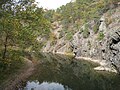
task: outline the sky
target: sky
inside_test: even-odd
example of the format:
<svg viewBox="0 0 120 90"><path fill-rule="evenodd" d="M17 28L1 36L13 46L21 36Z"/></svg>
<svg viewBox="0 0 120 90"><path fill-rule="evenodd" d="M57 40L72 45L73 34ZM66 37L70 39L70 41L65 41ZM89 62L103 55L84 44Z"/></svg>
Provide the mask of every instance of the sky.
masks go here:
<svg viewBox="0 0 120 90"><path fill-rule="evenodd" d="M38 4L40 8L42 5L43 8L52 9L56 9L61 6L66 4L67 3L68 3L72 0L36 0L36 2L40 3Z"/></svg>

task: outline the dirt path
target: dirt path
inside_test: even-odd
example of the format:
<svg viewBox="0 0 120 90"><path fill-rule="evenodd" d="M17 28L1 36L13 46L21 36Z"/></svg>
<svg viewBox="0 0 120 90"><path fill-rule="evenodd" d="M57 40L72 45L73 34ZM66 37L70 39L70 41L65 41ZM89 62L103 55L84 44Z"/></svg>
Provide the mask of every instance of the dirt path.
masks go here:
<svg viewBox="0 0 120 90"><path fill-rule="evenodd" d="M17 73L15 75L5 82L4 82L3 86L4 85L2 90L18 90L20 87L21 89L21 87L33 73L35 68L35 63L34 63L31 61L27 59L25 59L25 63L26 63L24 68Z"/></svg>

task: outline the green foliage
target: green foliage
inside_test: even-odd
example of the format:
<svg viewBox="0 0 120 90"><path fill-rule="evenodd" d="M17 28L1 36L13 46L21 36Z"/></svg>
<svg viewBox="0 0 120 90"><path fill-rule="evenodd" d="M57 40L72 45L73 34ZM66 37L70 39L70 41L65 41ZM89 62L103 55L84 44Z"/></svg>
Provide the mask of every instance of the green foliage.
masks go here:
<svg viewBox="0 0 120 90"><path fill-rule="evenodd" d="M24 58L24 50L29 49L31 49L28 51L39 51L38 48L43 44L38 42L37 39L38 36L49 38L52 40L53 44L57 43L56 42L56 36L52 34L51 36L50 33L51 23L55 21L61 21L64 31L60 33L62 34L61 37L65 35L66 35L66 39L69 40L72 38L74 30L73 31L74 25L78 31L80 27L87 22L93 19L99 18L100 16L101 15L109 9L111 5L116 5L117 2L119 2L119 0L76 0L76 2L71 2L67 4L62 6L55 11L56 10L43 10L42 8L38 8L36 4L35 3L34 4L35 0L5 0L0 2L0 69L1 67L0 71L4 71L6 68L7 67L11 68L9 67L15 66L15 63L20 63L22 58L23 56ZM89 37L90 32L89 31L88 25L85 25L85 29L83 31L82 29L83 35L84 39L85 38ZM104 36L103 32L100 32L98 36L98 39L101 40L105 37ZM94 32L97 33L98 31L98 25L97 23L94 27ZM111 22L111 20L109 18L107 22L109 25ZM8 48L11 47L13 48Z"/></svg>
<svg viewBox="0 0 120 90"><path fill-rule="evenodd" d="M22 50L16 49L15 50L11 47L10 46L7 50L6 57L5 59L0 58L0 65L1 69L0 70L2 70L2 68L4 69L3 70L7 68L7 66L11 67L13 63L14 64L16 62L21 62L22 64L23 58L21 57L24 57L24 52ZM3 67L2 67L2 66L3 66Z"/></svg>
<svg viewBox="0 0 120 90"><path fill-rule="evenodd" d="M49 37L50 27L50 22L45 18L44 13L45 13L43 9L42 8L38 8L36 4L35 3L34 4L35 0L30 0L24 1L26 0L24 0L18 1L10 1L6 3L8 4L2 3L2 7L0 7L0 52L0 66L1 70L5 70L6 67L11 68L14 63L21 62L22 57L24 57L24 50L29 49L31 49L28 51L38 50L40 44L39 43L37 40L37 38L40 34L40 36L48 38Z"/></svg>
<svg viewBox="0 0 120 90"><path fill-rule="evenodd" d="M99 29L99 25L95 24L93 28L94 33L96 34L97 33Z"/></svg>
<svg viewBox="0 0 120 90"><path fill-rule="evenodd" d="M90 33L89 30L88 25L86 23L85 28L83 31L83 38L88 38Z"/></svg>
<svg viewBox="0 0 120 90"><path fill-rule="evenodd" d="M99 40L103 40L104 36L104 33L103 32L99 32L97 40L98 39Z"/></svg>
<svg viewBox="0 0 120 90"><path fill-rule="evenodd" d="M4 80L8 79L10 75L12 75L16 72L22 67L23 67L24 63L23 62L23 58L20 57L21 52L23 55L23 53L24 52L11 50L9 51L8 51L7 55L8 53L6 60L2 61L4 60L0 59L0 84L4 82Z"/></svg>
<svg viewBox="0 0 120 90"><path fill-rule="evenodd" d="M66 38L67 40L71 40L73 35L71 32L67 32L69 33L66 33Z"/></svg>
<svg viewBox="0 0 120 90"><path fill-rule="evenodd" d="M51 22L54 22L53 18L55 13L55 11L53 10L48 10L44 13L44 17Z"/></svg>
<svg viewBox="0 0 120 90"><path fill-rule="evenodd" d="M118 0L77 0L74 2L67 3L67 4L62 6L56 10L55 14L54 14L52 15L56 15L56 14L60 16L59 17L57 20L59 20L63 22L61 23L64 27L65 29L69 29L67 28L71 25L76 26L81 26L87 22L94 19L97 19L103 15L103 13L107 12L111 7L112 4L113 6L117 5L116 3L120 1ZM75 23L76 21L80 21L80 25L79 23ZM97 28L97 26L94 27ZM97 32L97 30L94 31Z"/></svg>

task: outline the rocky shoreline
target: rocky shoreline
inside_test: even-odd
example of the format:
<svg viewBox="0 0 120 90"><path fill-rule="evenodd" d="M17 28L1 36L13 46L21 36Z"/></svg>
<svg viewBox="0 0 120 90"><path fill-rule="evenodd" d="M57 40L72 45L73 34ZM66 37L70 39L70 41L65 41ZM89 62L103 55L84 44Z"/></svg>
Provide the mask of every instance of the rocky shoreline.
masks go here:
<svg viewBox="0 0 120 90"><path fill-rule="evenodd" d="M82 26L77 32L73 34L72 39L68 40L65 39L65 36L61 37L59 36L61 31L62 31L62 25L58 25L61 23L57 22L54 22L54 24L58 24L57 25L56 29L51 32L54 33L55 36L56 34L56 38L53 45L53 41L48 40L41 50L43 52L47 52L61 54L69 54L74 55L75 53L75 57L79 59L84 59L90 61L97 62L101 65L100 67L96 67L95 70L103 70L115 72L118 71L116 72L120 73L120 11L120 7L118 7L113 9L103 14L101 18L98 20L97 21L100 24L96 24L96 22L95 20L90 21ZM83 30L87 29L86 28L88 29L89 33L88 37L83 37ZM96 25L97 25L96 31L97 30L98 30L96 34L94 31L93 31ZM86 26L87 24L87 28ZM110 69L111 68L113 69ZM115 69L117 70L114 70Z"/></svg>
<svg viewBox="0 0 120 90"><path fill-rule="evenodd" d="M118 73L116 69L114 67L110 67L105 63L108 63L104 60L101 60L95 59L88 57L80 57L82 56L76 57L75 54L66 53L60 52L55 53L55 52L52 54L56 54L60 55L58 54L71 56L78 60L84 60L92 62L99 64L99 66L94 68L94 70L99 71L106 71L116 73ZM53 53L51 52L42 52L45 53Z"/></svg>

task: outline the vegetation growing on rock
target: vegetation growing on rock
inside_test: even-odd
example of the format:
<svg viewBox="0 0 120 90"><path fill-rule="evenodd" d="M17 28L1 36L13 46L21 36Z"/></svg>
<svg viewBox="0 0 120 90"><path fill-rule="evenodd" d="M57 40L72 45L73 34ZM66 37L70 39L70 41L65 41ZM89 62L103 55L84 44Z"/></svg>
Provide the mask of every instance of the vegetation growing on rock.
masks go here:
<svg viewBox="0 0 120 90"><path fill-rule="evenodd" d="M104 48L104 41L109 42L107 36L111 32L112 34L114 30L118 30L117 35L115 31L116 36L113 35L111 42L117 42L113 43L118 46L119 46L119 32L118 27L120 26L119 23L120 22L119 18L120 16L116 13L119 13L116 8L119 7L119 3L118 5L119 0L77 0L74 2L67 3L67 4L62 6L56 10L49 10L41 8L38 8L36 4L35 5L35 0L21 0L18 2L14 0L5 0L4 2L0 1L0 73L14 67L14 70L18 68L16 63L22 64L24 59L26 56L30 56L33 52L36 52L42 50L42 51L55 52L73 53L77 56L92 57L103 59L106 53L105 51L103 52L102 48ZM106 17L102 19L105 19L105 21L99 18L103 16L107 16ZM100 24L102 27L101 31L99 30ZM117 59L115 59L119 62L117 54L116 55ZM116 61L115 60L114 65L116 65ZM112 16L112 14L114 15L116 16ZM117 39L118 41L114 41Z"/></svg>
<svg viewBox="0 0 120 90"><path fill-rule="evenodd" d="M104 33L103 32L99 32L98 35L98 40L103 40L104 36Z"/></svg>
<svg viewBox="0 0 120 90"><path fill-rule="evenodd" d="M86 24L83 30L83 38L88 38L90 33L89 30L88 25Z"/></svg>

